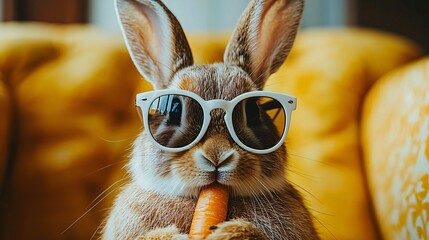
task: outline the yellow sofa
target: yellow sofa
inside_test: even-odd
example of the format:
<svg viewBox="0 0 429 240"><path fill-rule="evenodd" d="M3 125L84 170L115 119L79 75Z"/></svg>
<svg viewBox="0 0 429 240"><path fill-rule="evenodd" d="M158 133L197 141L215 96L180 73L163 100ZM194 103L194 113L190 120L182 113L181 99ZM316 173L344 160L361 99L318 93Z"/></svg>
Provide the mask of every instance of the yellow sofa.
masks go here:
<svg viewBox="0 0 429 240"><path fill-rule="evenodd" d="M429 147L428 58L413 62L423 54L413 43L401 37L375 31L359 29L314 29L301 32L290 56L284 65L267 83L266 89L298 96L298 109L294 113L287 141L289 155L288 178L302 191L323 239L408 239L416 236L422 239L429 239L428 220L428 169ZM132 141L142 127L134 108L134 94L151 88L141 79L131 62L120 36L105 34L87 26L67 26L7 23L0 26L0 172L2 180L0 239L87 239L96 237L105 216L117 191L129 179L124 169ZM197 63L221 61L227 36L190 36L190 43Z"/></svg>
<svg viewBox="0 0 429 240"><path fill-rule="evenodd" d="M429 239L429 58L425 58L395 70L385 75L371 90L366 99L363 111L362 136L362 145L364 150L365 168L379 226L386 239Z"/></svg>

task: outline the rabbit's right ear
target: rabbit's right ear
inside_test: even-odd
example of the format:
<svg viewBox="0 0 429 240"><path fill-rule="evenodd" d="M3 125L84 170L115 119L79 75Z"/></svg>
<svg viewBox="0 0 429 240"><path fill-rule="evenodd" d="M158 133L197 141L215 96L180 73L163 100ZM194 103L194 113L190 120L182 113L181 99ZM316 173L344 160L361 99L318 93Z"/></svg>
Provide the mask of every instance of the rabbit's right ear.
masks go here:
<svg viewBox="0 0 429 240"><path fill-rule="evenodd" d="M192 54L184 33L180 24L174 16L160 0L116 0L116 8L124 38L132 59L136 67L142 76L147 80L151 82L155 89L162 89L168 86L174 74L179 70L193 64L193 59Z"/></svg>
<svg viewBox="0 0 429 240"><path fill-rule="evenodd" d="M247 72L252 78L259 89L262 89L266 81L271 74L278 70L288 55L292 47L300 22L303 12L304 4L304 0L252 0L241 17L232 37L225 52L224 60L227 64L239 66Z"/></svg>

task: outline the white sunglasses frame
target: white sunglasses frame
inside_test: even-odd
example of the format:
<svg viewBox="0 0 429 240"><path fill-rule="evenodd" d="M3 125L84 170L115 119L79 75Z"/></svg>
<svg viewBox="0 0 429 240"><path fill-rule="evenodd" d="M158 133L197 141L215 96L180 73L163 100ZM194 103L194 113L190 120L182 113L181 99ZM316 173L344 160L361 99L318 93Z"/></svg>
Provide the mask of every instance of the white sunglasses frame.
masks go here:
<svg viewBox="0 0 429 240"><path fill-rule="evenodd" d="M274 151L280 147L283 144L289 129L292 111L296 109L297 101L296 97L285 94L267 91L253 91L242 94L229 101L220 99L209 100L205 100L198 95L190 91L175 89L165 89L140 93L136 95L136 105L139 109L140 114L150 140L153 144L162 150L169 152L179 152L187 150L193 147L202 139L206 132L211 121L211 111L215 109L223 109L225 112L224 119L229 133L235 142L242 148L247 151L257 154L266 154ZM177 148L172 148L161 145L155 140L149 129L148 116L150 108L156 98L166 95L174 95L188 96L198 102L202 108L204 117L203 123L200 132L193 142L185 146ZM233 126L232 117L232 113L235 106L244 99L251 97L268 97L277 100L282 106L285 111L285 126L281 138L277 144L268 149L256 149L246 146L237 136Z"/></svg>

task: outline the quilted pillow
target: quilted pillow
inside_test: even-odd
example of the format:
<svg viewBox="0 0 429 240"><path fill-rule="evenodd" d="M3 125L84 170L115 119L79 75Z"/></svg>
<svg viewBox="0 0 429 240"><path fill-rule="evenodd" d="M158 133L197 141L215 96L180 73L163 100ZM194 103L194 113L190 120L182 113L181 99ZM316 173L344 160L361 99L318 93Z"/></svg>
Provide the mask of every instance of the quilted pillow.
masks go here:
<svg viewBox="0 0 429 240"><path fill-rule="evenodd" d="M366 100L363 115L362 140L368 181L376 211L376 214L384 239L429 239L429 57L397 70L387 75L374 86Z"/></svg>

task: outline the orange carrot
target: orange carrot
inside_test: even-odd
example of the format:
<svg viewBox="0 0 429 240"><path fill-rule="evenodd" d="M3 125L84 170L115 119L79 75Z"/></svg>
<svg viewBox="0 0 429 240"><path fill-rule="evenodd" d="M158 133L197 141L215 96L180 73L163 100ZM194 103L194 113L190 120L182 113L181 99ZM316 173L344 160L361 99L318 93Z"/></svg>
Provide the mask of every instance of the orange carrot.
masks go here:
<svg viewBox="0 0 429 240"><path fill-rule="evenodd" d="M204 238L211 233L210 227L214 226L226 220L227 215L228 201L228 191L227 187L218 183L213 183L205 188L201 191L196 206L190 230L189 236L191 240L199 240Z"/></svg>

